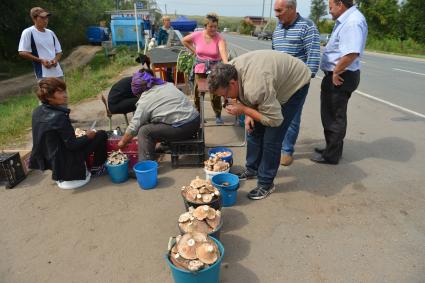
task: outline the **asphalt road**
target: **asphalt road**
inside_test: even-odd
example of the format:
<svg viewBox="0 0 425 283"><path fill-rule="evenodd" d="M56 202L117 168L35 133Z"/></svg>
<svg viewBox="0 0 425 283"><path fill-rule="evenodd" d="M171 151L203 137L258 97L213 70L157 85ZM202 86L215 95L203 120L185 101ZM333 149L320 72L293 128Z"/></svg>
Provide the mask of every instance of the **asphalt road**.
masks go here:
<svg viewBox="0 0 425 283"><path fill-rule="evenodd" d="M411 58L405 57L379 54L367 52L361 60L362 67L361 82L357 90L358 94L379 99L381 103L391 104L395 107L403 108L403 111L407 111L417 116L425 118L425 60ZM258 40L256 37L250 37L226 34L225 37L229 45L238 55L252 50L265 49L271 49L271 41ZM318 74L318 80L324 76L321 70Z"/></svg>

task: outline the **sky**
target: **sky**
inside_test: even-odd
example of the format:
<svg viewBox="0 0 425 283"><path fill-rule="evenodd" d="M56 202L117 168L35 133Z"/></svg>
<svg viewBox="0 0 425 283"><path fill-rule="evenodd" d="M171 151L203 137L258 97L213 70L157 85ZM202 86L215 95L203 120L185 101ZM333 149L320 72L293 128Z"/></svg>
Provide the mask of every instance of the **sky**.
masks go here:
<svg viewBox="0 0 425 283"><path fill-rule="evenodd" d="M165 13L165 3L166 5L167 14L175 14L173 13L188 15L205 15L210 12L214 12L221 16L236 16L240 17L249 16L262 16L263 0L156 0L159 7L162 11L162 13ZM300 14L305 17L308 17L310 13L310 8L311 0L298 0L297 5L297 9ZM265 4L264 11L264 17L270 17L270 6L271 8L271 15L274 19L273 5L275 0L264 0Z"/></svg>

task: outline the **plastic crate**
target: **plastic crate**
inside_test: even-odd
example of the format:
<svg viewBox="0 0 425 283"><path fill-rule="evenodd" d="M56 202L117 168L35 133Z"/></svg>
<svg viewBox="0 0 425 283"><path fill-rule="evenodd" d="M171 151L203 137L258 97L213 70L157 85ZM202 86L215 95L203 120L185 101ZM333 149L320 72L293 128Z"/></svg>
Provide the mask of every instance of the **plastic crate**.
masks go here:
<svg viewBox="0 0 425 283"><path fill-rule="evenodd" d="M6 153L2 152L0 155L0 182L5 183L6 188L8 189L12 188L21 182L26 176L24 169L19 152L11 153Z"/></svg>
<svg viewBox="0 0 425 283"><path fill-rule="evenodd" d="M205 158L205 144L202 133L202 129L200 129L195 137L192 139L181 141L170 142L171 155L172 167L176 168L180 166L203 166Z"/></svg>

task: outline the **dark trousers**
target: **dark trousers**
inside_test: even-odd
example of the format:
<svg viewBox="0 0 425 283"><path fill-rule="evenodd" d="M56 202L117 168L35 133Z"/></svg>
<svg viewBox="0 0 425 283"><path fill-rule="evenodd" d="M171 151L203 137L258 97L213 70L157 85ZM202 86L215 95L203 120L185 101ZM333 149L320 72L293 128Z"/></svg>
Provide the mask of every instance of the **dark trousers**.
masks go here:
<svg viewBox="0 0 425 283"><path fill-rule="evenodd" d="M221 100L221 96L215 95L211 93L210 94L210 102L216 117L221 117L222 105ZM195 74L195 89L194 100L195 106L199 113L200 113L200 95L197 84L197 81L202 78L207 78L207 74Z"/></svg>
<svg viewBox="0 0 425 283"><path fill-rule="evenodd" d="M136 104L139 98L135 96L133 97L135 98L126 98L122 100L115 104L108 104L109 110L110 110L112 114L124 114L128 113L133 112L136 110Z"/></svg>
<svg viewBox="0 0 425 283"><path fill-rule="evenodd" d="M253 132L247 135L247 143L246 166L247 170L258 173L258 184L267 186L272 184L280 165L280 153L283 140L286 134L287 130L300 106L304 101L308 91L309 83L296 92L281 108L282 114L284 118L283 122L277 127L273 127L265 126L255 120Z"/></svg>
<svg viewBox="0 0 425 283"><path fill-rule="evenodd" d="M107 139L108 138L106 132L102 130L98 130L95 135L94 139L90 140L89 142L83 150L84 152L85 160L92 152L94 155L93 166L99 166L105 163L107 156L107 151L106 147Z"/></svg>
<svg viewBox="0 0 425 283"><path fill-rule="evenodd" d="M139 129L138 136L138 141L139 161L146 160L155 160L157 156L155 152L155 147L156 143L164 141L166 142L184 140L189 139L194 136L199 129L200 125L200 120L199 115L197 118L179 127L173 127L173 126L161 123L154 123L147 124L143 126Z"/></svg>
<svg viewBox="0 0 425 283"><path fill-rule="evenodd" d="M343 141L346 135L347 123L347 105L353 91L357 90L360 80L360 71L346 71L340 75L344 80L343 84L337 87L332 82L332 72L326 72L321 84L321 117L326 143L326 148L322 155L327 161L334 163L338 163L342 155L343 149Z"/></svg>

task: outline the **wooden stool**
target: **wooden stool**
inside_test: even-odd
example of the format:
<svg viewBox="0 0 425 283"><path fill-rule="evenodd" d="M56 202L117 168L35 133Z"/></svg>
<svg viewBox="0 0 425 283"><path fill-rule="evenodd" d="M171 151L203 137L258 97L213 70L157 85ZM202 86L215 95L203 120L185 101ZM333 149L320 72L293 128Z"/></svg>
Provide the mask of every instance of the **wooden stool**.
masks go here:
<svg viewBox="0 0 425 283"><path fill-rule="evenodd" d="M102 94L101 93L100 98L101 100L105 106L106 112L106 114L109 120L109 130L112 131L112 115L115 115L111 113L109 109L106 97ZM128 116L127 118L127 113L116 113L119 114L123 114L125 119L126 124L127 126L129 125Z"/></svg>

